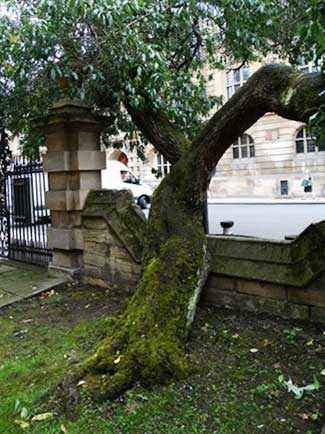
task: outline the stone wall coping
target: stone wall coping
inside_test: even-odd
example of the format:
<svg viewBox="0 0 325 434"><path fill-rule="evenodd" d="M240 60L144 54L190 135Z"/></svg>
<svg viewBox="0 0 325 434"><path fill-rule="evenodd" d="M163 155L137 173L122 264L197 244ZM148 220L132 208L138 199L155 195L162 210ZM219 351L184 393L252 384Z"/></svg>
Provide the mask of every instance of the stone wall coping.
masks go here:
<svg viewBox="0 0 325 434"><path fill-rule="evenodd" d="M257 237L241 235L236 235L232 234L228 235L216 234L209 234L208 237L210 239L215 239L234 240L240 242L246 242L248 241L254 243L259 243L263 242L277 245L288 244L292 243L292 241L290 240L278 240L274 239Z"/></svg>
<svg viewBox="0 0 325 434"><path fill-rule="evenodd" d="M92 218L100 218L104 219L116 236L124 246L136 263L141 263L143 251L144 242L146 234L147 225L145 217L139 207L134 203L133 196L126 190L119 191L115 190L93 190L88 195L82 214L83 222L87 219Z"/></svg>
<svg viewBox="0 0 325 434"><path fill-rule="evenodd" d="M208 245L211 257L211 268L213 272L227 276L256 280L299 287L303 287L316 278L325 268L325 221L316 224L312 224L293 241L260 239L256 238L232 236L208 236Z"/></svg>

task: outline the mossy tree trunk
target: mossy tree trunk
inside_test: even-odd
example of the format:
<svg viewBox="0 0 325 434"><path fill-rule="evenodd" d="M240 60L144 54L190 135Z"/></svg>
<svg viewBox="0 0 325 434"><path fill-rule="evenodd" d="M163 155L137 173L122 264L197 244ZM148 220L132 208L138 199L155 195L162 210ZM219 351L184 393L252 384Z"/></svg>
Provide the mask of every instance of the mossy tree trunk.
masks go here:
<svg viewBox="0 0 325 434"><path fill-rule="evenodd" d="M195 314L196 305L209 268L205 235L203 227L203 209L206 192L214 169L222 155L235 139L267 112L274 112L285 117L305 122L324 101L323 91L325 80L320 74L304 75L289 67L272 65L261 68L211 119L192 143L185 146L182 134L176 131L166 117L148 109L140 111L127 107L134 121L160 152L173 163L171 174L164 179L155 193L150 214L142 276L129 301L126 309L107 336L97 347L82 366L82 375L87 385L99 398L112 398L139 380L144 385L165 381L172 376L181 377L187 370L185 347L188 331Z"/></svg>

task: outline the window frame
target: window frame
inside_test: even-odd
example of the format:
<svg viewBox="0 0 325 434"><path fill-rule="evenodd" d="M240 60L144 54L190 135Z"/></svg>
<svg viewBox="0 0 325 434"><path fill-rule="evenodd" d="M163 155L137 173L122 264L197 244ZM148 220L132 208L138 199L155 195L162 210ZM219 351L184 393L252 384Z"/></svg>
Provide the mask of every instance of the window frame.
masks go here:
<svg viewBox="0 0 325 434"><path fill-rule="evenodd" d="M314 154L325 151L325 144L319 144L314 136L312 136L307 126L304 126L299 128L296 132L295 137L295 154L298 155Z"/></svg>
<svg viewBox="0 0 325 434"><path fill-rule="evenodd" d="M233 161L240 160L238 161L244 160L248 160L255 159L256 157L255 148L255 144L254 140L252 136L246 133L245 133L238 137L231 147L232 149L232 157ZM244 137L246 142L242 142ZM244 155L243 157L243 153L244 151ZM234 155L236 154L237 156Z"/></svg>
<svg viewBox="0 0 325 434"><path fill-rule="evenodd" d="M141 145L141 142L139 138L135 137L136 138L128 139L126 142L126 147L128 151L128 161L129 159L128 166L130 170L131 170L138 180L141 180L143 176L143 172L145 163L145 160L143 160L138 156L137 151L137 147Z"/></svg>
<svg viewBox="0 0 325 434"><path fill-rule="evenodd" d="M305 56L300 56L299 55L297 68L302 72L306 73L310 73L319 72L320 70L320 66L315 63L316 62L306 60Z"/></svg>
<svg viewBox="0 0 325 434"><path fill-rule="evenodd" d="M227 100L231 98L238 89L247 81L251 74L251 70L249 66L249 65L245 66L240 67L242 68L236 69L232 69L226 73L226 96Z"/></svg>
<svg viewBox="0 0 325 434"><path fill-rule="evenodd" d="M155 156L155 164L157 172L159 175L159 176L163 177L170 173L171 168L171 164L170 163L161 153L157 152Z"/></svg>

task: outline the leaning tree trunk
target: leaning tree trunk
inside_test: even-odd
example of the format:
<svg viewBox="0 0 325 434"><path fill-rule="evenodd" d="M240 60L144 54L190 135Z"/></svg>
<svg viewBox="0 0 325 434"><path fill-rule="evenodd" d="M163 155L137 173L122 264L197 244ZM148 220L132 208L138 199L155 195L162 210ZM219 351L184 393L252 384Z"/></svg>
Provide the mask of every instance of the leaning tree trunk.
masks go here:
<svg viewBox="0 0 325 434"><path fill-rule="evenodd" d="M116 322L113 328L82 366L81 374L87 386L99 398L109 398L115 396L138 380L145 385L164 381L172 376L181 377L186 371L185 345L189 329L194 317L198 298L208 272L208 262L205 233L203 227L203 207L205 195L213 169L225 151L236 138L267 112L271 111L292 119L304 121L325 101L321 92L324 88L324 78L320 75L306 76L286 66L267 66L258 71L212 118L173 167L171 173L161 184L155 194L149 220L149 231L146 245L142 276L129 301L125 311Z"/></svg>
<svg viewBox="0 0 325 434"><path fill-rule="evenodd" d="M146 385L164 381L172 376L181 377L186 372L187 364L184 349L189 328L193 320L197 301L207 274L208 268L206 238L203 228L202 212L203 200L197 201L196 206L191 206L183 199L187 196L188 185L179 179L181 161L162 183L155 194L149 221L149 233L146 245L142 277L124 312L116 323L111 333L98 347L94 353L83 366L84 374L87 385L98 398L111 398L136 381Z"/></svg>

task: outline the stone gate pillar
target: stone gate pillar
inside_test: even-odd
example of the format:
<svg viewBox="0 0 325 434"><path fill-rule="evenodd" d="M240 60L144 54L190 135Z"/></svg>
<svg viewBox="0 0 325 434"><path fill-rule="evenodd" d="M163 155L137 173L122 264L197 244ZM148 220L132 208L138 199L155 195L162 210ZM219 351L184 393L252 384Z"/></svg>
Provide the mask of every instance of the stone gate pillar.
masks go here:
<svg viewBox="0 0 325 434"><path fill-rule="evenodd" d="M49 190L46 195L46 203L51 212L52 226L48 234L49 245L53 250L53 260L50 267L65 270L73 274L79 271L82 266L83 236L81 225L81 213L87 196L90 190L101 188L101 169L106 168L106 153L100 151L101 118L93 113L91 109L79 101L64 99L56 103L51 110L45 124L41 127L45 135L48 152L44 158L44 170L48 173L49 185Z"/></svg>

